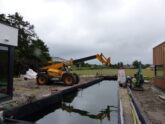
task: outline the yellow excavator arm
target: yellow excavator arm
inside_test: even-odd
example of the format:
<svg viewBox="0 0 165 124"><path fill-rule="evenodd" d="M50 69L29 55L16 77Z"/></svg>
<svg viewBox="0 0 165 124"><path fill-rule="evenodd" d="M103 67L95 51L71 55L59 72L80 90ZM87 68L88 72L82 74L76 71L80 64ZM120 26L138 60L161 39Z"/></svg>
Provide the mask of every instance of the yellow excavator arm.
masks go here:
<svg viewBox="0 0 165 124"><path fill-rule="evenodd" d="M111 58L110 57L106 58L101 52L101 54L97 54L96 57L100 62L105 64L106 65L110 65Z"/></svg>

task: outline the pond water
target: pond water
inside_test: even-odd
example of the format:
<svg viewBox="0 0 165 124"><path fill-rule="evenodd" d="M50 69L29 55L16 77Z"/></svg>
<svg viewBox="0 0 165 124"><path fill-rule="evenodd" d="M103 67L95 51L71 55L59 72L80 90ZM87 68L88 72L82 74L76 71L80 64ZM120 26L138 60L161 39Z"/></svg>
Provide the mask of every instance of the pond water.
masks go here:
<svg viewBox="0 0 165 124"><path fill-rule="evenodd" d="M33 121L38 124L118 124L118 104L119 106L118 99L118 86L116 81L103 81L101 82L89 87L82 90L81 89L77 92L72 93L64 97L63 100L62 104L57 108L52 108L51 112L44 115L36 120Z"/></svg>

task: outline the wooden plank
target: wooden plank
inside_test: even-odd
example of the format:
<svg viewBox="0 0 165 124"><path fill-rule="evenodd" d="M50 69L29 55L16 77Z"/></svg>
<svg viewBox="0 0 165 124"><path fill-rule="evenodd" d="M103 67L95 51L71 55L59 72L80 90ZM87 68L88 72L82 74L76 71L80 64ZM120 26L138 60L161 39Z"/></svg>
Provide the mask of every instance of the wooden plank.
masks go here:
<svg viewBox="0 0 165 124"><path fill-rule="evenodd" d="M154 81L154 85L162 89L164 89L164 82L163 84L164 80L162 77L162 79L160 78L155 78Z"/></svg>

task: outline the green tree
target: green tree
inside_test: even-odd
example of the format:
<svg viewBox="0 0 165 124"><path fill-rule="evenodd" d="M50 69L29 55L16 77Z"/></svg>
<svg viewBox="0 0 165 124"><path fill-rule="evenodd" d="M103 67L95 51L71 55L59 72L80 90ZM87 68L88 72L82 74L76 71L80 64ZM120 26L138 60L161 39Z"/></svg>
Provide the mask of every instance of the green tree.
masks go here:
<svg viewBox="0 0 165 124"><path fill-rule="evenodd" d="M147 68L151 66L151 64L143 64L143 68Z"/></svg>
<svg viewBox="0 0 165 124"><path fill-rule="evenodd" d="M123 62L118 62L117 65L118 68L123 67Z"/></svg>
<svg viewBox="0 0 165 124"><path fill-rule="evenodd" d="M19 29L18 32L18 47L15 48L15 66L14 64L15 70L15 74L17 74L24 73L28 68L32 68L36 70L40 66L47 63L48 60L50 60L50 57L48 48L44 43L37 35L34 30L34 26L29 23L29 22L24 20L22 16L18 13L17 12L13 15L10 15L10 13L7 17L5 14L0 14L0 21L15 27Z"/></svg>
<svg viewBox="0 0 165 124"><path fill-rule="evenodd" d="M141 61L135 60L134 62L133 60L132 66L133 64L134 68L138 68L141 63L142 65Z"/></svg>

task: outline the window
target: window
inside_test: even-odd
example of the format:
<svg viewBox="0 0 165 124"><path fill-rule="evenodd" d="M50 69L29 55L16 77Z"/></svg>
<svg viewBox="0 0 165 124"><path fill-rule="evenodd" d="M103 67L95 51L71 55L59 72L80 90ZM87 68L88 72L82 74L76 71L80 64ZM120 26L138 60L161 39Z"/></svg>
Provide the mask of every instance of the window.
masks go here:
<svg viewBox="0 0 165 124"><path fill-rule="evenodd" d="M164 73L164 70L163 65L156 65L155 68L155 76L158 77L163 77L164 75L163 71Z"/></svg>
<svg viewBox="0 0 165 124"><path fill-rule="evenodd" d="M6 96L7 96L8 88L8 47L2 46L0 46L0 98Z"/></svg>

